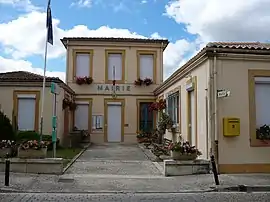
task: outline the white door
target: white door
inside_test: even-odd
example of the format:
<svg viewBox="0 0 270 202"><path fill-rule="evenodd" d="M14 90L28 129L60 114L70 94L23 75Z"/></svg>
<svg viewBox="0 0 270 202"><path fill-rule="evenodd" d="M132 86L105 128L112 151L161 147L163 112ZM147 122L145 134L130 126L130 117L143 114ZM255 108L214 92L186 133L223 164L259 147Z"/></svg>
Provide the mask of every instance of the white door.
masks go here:
<svg viewBox="0 0 270 202"><path fill-rule="evenodd" d="M89 104L77 104L77 108L75 112L75 124L74 126L79 130L88 130L89 116Z"/></svg>
<svg viewBox="0 0 270 202"><path fill-rule="evenodd" d="M192 146L197 146L195 145L196 143L196 113L195 109L196 111L195 105L196 107L195 99L195 95L194 91L191 91L190 94L190 108L191 118L190 116L191 124L191 129L190 127L191 133L191 142Z"/></svg>
<svg viewBox="0 0 270 202"><path fill-rule="evenodd" d="M19 130L30 131L34 131L35 129L35 98L18 98L18 128Z"/></svg>
<svg viewBox="0 0 270 202"><path fill-rule="evenodd" d="M107 132L108 142L121 142L121 133L122 121L121 115L122 117L121 103L113 103L115 104L108 103L107 118Z"/></svg>

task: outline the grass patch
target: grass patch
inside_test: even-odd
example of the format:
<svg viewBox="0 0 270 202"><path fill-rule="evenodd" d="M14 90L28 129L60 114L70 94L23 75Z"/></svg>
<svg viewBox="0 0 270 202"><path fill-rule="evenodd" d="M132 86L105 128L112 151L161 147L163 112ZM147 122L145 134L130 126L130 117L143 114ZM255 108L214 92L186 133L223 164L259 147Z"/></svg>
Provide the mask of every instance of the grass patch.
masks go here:
<svg viewBox="0 0 270 202"><path fill-rule="evenodd" d="M80 148L58 148L56 151L56 158L63 158L64 160L64 167L78 154L79 154L82 149ZM48 158L52 158L53 156L53 151L47 151L47 156Z"/></svg>

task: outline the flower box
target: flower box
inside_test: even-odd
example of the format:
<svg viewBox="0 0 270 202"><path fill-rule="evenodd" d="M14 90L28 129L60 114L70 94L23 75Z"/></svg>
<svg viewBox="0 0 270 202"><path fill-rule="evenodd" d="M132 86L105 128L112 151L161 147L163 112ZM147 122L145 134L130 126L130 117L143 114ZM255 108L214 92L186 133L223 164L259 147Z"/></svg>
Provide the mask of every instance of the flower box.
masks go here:
<svg viewBox="0 0 270 202"><path fill-rule="evenodd" d="M26 149L22 149L20 146L18 149L18 157L21 158L46 158L47 154L47 148L33 149L32 148Z"/></svg>
<svg viewBox="0 0 270 202"><path fill-rule="evenodd" d="M196 153L190 154L182 154L181 152L177 151L171 151L171 155L172 159L177 160L188 161L195 160L197 158L197 154Z"/></svg>
<svg viewBox="0 0 270 202"><path fill-rule="evenodd" d="M12 154L12 148L3 148L1 149L0 150L0 157L3 157L1 158L6 157L7 153L9 156Z"/></svg>

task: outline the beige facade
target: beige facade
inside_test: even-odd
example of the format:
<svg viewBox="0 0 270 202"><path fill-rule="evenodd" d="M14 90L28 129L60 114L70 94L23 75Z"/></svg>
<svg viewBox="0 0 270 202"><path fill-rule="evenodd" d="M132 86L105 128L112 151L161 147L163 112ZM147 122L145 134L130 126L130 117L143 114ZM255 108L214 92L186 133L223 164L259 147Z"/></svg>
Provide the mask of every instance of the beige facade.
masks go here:
<svg viewBox="0 0 270 202"><path fill-rule="evenodd" d="M6 73L2 73L0 81L0 104L0 108L12 121L16 117L16 122L19 130L26 130L40 132L41 103L42 95L42 77L28 72L10 72ZM56 97L57 128L57 138L59 138L61 143L64 141L65 136L68 132L68 129L64 129L69 127L69 123L66 123L65 114L66 112L71 118L70 112L62 109L62 102L66 94L72 93L70 88L69 93L64 88L60 87L59 89L59 93ZM51 82L46 82L44 105L43 120L43 134L51 135L52 131L52 121L54 100L51 92L50 87ZM65 86L67 90L67 87L64 83L59 83L60 79L54 82L58 82L60 86ZM33 83L33 77L37 81Z"/></svg>
<svg viewBox="0 0 270 202"><path fill-rule="evenodd" d="M163 51L168 44L167 40L129 39L91 38L64 38L62 41L67 50L67 62L66 81L67 85L75 91L78 107L74 114L74 121L73 126L80 129L88 129L91 134L91 139L94 143L113 142L133 143L136 142L136 133L140 130L141 114L141 103L150 103L154 101L155 97L153 91L162 83L163 73ZM153 80L153 84L146 86L138 86L134 85L134 81L138 78L144 79L144 77L148 77ZM93 78L93 83L89 85L77 85L76 78L85 76ZM145 56L150 65L142 67L142 56ZM155 125L155 115L152 115L150 122ZM113 62L115 74L113 75L111 67ZM113 90L113 80L115 80L115 94ZM83 61L86 63L82 66Z"/></svg>
<svg viewBox="0 0 270 202"><path fill-rule="evenodd" d="M268 47L265 44L251 43L247 45L239 44L235 44L222 45L213 43L209 45L177 71L159 87L155 91L155 95L167 97L171 94L180 89L180 106L178 112L180 115L179 124L179 133L185 139L190 141L202 151L202 158L209 158L210 154L214 154L217 160L218 168L221 173L265 172L270 172L269 145L269 140L262 140L256 139L256 128L258 128L258 122L270 125L268 115L262 116L262 110L258 112L261 106L258 100L258 96L266 95L268 91L263 91L257 92L256 79L263 80L263 84L267 84L270 74L269 62L270 60ZM226 127L223 121L224 118L236 118L240 120L240 135L230 137L224 136ZM190 102L189 92L194 91L194 102ZM225 91L224 97L218 95L218 91ZM256 47L260 46L259 50L251 49L247 48L251 46ZM172 134L167 130L166 136L172 138ZM234 128L235 124L232 124L230 129ZM191 120L190 116L193 116L194 121ZM190 113L193 106L193 114ZM194 86L191 85L191 79Z"/></svg>

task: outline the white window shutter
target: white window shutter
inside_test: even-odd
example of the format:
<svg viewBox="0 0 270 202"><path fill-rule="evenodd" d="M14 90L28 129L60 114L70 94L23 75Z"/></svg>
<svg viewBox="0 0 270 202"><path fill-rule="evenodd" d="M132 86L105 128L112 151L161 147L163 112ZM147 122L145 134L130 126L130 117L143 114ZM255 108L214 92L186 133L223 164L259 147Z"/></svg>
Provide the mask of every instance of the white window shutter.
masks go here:
<svg viewBox="0 0 270 202"><path fill-rule="evenodd" d="M84 54L76 54L76 77L82 77L89 76L90 74L90 55L86 53L82 53Z"/></svg>
<svg viewBox="0 0 270 202"><path fill-rule="evenodd" d="M109 54L108 59L108 80L122 80L122 54ZM114 79L113 72L113 68L115 68L115 77Z"/></svg>
<svg viewBox="0 0 270 202"><path fill-rule="evenodd" d="M140 55L140 78L143 79L148 78L153 79L153 72L154 60L153 55Z"/></svg>
<svg viewBox="0 0 270 202"><path fill-rule="evenodd" d="M98 124L99 129L102 129L103 127L103 116L97 116L99 117Z"/></svg>
<svg viewBox="0 0 270 202"><path fill-rule="evenodd" d="M34 128L35 124L35 99L31 98L19 98L18 101L18 129L21 130L28 130L32 131L36 128Z"/></svg>
<svg viewBox="0 0 270 202"><path fill-rule="evenodd" d="M96 128L96 116L92 116L92 129L95 130Z"/></svg>
<svg viewBox="0 0 270 202"><path fill-rule="evenodd" d="M87 104L79 104L78 103L77 108L75 112L75 127L79 128L77 129L80 130L88 130L88 119L89 105Z"/></svg>
<svg viewBox="0 0 270 202"><path fill-rule="evenodd" d="M270 125L270 114L268 110L265 110L269 108L270 98L270 84L268 83L256 83L255 86L255 94L256 112L256 128L258 128L266 124L266 125Z"/></svg>

